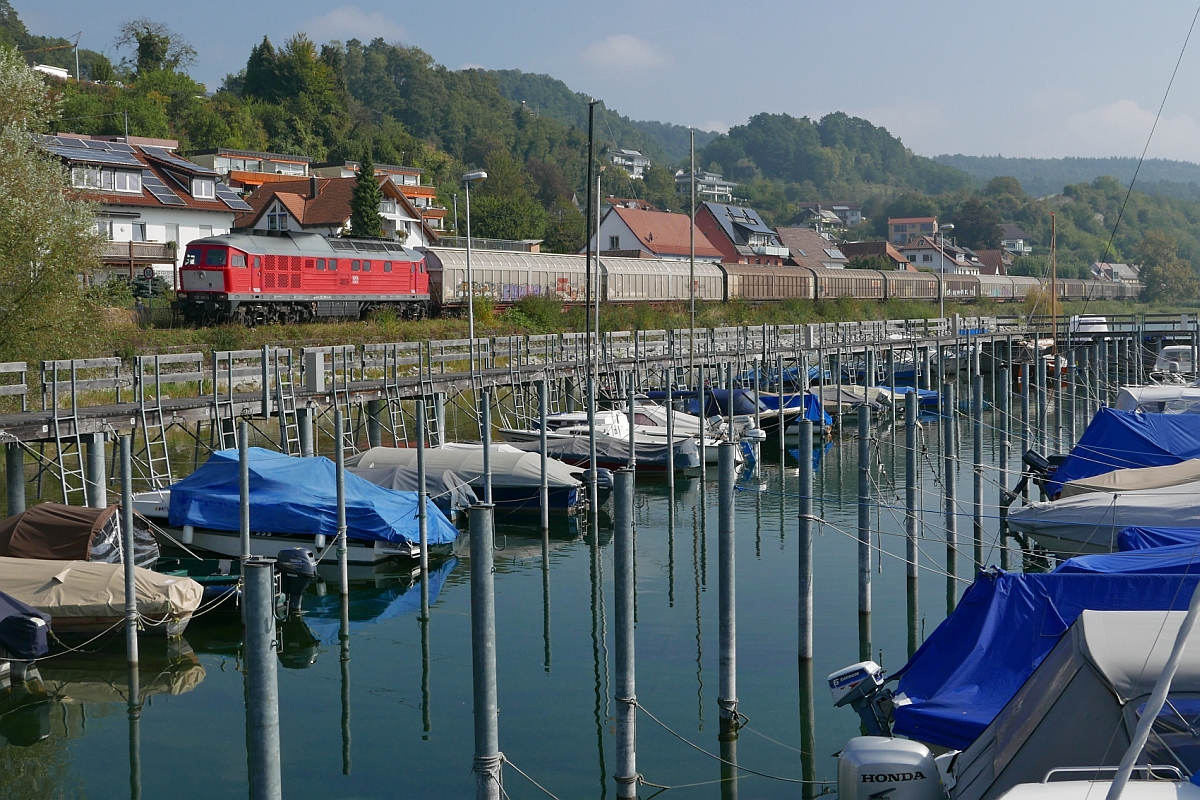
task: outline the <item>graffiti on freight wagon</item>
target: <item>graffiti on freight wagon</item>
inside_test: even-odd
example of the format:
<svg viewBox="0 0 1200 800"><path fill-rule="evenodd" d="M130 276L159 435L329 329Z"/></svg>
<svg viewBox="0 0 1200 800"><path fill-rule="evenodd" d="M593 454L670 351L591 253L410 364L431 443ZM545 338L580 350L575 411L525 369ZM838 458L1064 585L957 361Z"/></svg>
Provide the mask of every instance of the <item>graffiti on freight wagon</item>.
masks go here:
<svg viewBox="0 0 1200 800"><path fill-rule="evenodd" d="M474 293L475 297L485 297L498 302L514 302L526 296L539 296L545 293L545 287L535 284L505 284L486 282L474 282ZM585 286L581 284L577 286L573 285L569 277L558 277L553 293L563 300L571 301L582 300L585 296ZM457 295L460 300L467 298L468 286L465 280L459 283Z"/></svg>

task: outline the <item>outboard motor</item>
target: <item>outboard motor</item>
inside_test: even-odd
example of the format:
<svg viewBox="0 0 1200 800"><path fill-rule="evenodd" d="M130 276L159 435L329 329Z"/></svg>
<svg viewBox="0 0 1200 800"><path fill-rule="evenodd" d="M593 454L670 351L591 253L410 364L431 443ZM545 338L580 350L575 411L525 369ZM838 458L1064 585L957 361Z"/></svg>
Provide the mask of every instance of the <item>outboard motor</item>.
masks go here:
<svg viewBox="0 0 1200 800"><path fill-rule="evenodd" d="M317 564L313 551L306 548L287 548L279 551L276 558L276 567L281 577L282 590L288 599L288 614L301 612L302 598L304 593L317 576Z"/></svg>
<svg viewBox="0 0 1200 800"><path fill-rule="evenodd" d="M874 736L852 738L838 756L838 800L944 800L947 796L937 761L926 746L916 741Z"/></svg>
<svg viewBox="0 0 1200 800"><path fill-rule="evenodd" d="M885 685L887 681L881 667L873 661L863 661L829 674L828 681L835 707L850 705L861 718L865 731L872 736L890 736L893 701L893 694Z"/></svg>

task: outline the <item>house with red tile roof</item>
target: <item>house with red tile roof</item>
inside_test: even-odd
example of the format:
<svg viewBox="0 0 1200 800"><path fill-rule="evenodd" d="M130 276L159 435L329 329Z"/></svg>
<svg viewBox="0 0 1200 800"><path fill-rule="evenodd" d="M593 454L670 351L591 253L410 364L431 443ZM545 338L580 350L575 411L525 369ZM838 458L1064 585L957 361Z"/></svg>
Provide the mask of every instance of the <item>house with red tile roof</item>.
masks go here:
<svg viewBox="0 0 1200 800"><path fill-rule="evenodd" d="M624 255L636 257L653 257L672 260L688 260L690 256L689 215L615 205L611 207L601 220L598 232L599 246L602 252L620 251ZM698 261L716 262L722 260L722 252L713 245L700 229L695 228L695 256ZM593 239L594 248L597 240Z"/></svg>
<svg viewBox="0 0 1200 800"><path fill-rule="evenodd" d="M351 213L351 202L357 177L321 177L312 175L302 181L265 183L246 199L251 209L237 217L234 224L235 230L246 232L298 231L338 237L348 230ZM388 178L377 176L383 197L380 208L385 237L413 248L430 246L438 240L437 234L396 184Z"/></svg>
<svg viewBox="0 0 1200 800"><path fill-rule="evenodd" d="M849 259L840 249L840 243L830 235L808 227L777 227L775 230L783 244L789 251L791 264L798 266L831 269L841 269L847 266Z"/></svg>
<svg viewBox="0 0 1200 800"><path fill-rule="evenodd" d="M96 204L96 227L107 240L101 254L103 269L85 278L90 282L101 282L114 274L132 278L150 269L173 286L188 241L229 232L236 212L250 207L221 180L216 171L177 156L178 141L140 137L94 136L61 133L53 136L37 136L37 144L47 153L59 159L68 170L71 184L80 195Z"/></svg>
<svg viewBox="0 0 1200 800"><path fill-rule="evenodd" d="M988 250L976 250L975 254L980 264L980 274L991 275L999 275L1003 276L1008 274L1008 268L1013 264L1013 257L1007 249L990 249Z"/></svg>
<svg viewBox="0 0 1200 800"><path fill-rule="evenodd" d="M869 242L843 242L840 249L851 260L861 257L882 257L891 262L893 269L905 271L918 271L916 266L903 254L889 242L881 241L873 241Z"/></svg>

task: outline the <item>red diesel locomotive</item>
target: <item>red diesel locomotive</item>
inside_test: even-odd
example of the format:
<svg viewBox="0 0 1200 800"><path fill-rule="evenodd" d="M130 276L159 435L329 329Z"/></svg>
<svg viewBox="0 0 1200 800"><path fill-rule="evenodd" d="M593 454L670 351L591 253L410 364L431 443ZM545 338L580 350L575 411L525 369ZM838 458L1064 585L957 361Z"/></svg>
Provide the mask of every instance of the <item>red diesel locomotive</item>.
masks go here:
<svg viewBox="0 0 1200 800"><path fill-rule="evenodd" d="M430 306L429 278L423 254L392 241L339 238L293 232L280 234L230 234L194 240L187 245L174 308L188 322L198 324L233 322L251 325L271 323L301 323L323 318L360 319L374 310L391 309L404 318L428 317Z"/></svg>

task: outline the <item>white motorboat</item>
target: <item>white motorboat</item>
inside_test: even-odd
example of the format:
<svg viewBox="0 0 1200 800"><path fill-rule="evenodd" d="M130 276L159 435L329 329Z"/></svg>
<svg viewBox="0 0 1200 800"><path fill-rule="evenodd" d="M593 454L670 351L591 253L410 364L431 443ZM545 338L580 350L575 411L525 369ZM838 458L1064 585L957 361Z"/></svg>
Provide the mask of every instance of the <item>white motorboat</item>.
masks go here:
<svg viewBox="0 0 1200 800"><path fill-rule="evenodd" d="M634 414L634 444L664 445L667 441L666 408L650 403L636 403ZM566 412L547 415L547 438L555 438L590 435L589 421L587 412ZM627 441L630 430L627 408L596 411L594 415L596 434ZM691 438L699 439L701 421L699 417L676 411L673 416L673 434L676 441ZM541 432L537 428L524 429L502 428L499 432L502 439L511 442L531 442L540 440ZM718 464L718 447L722 439L709 435L703 440L706 462L711 465Z"/></svg>

